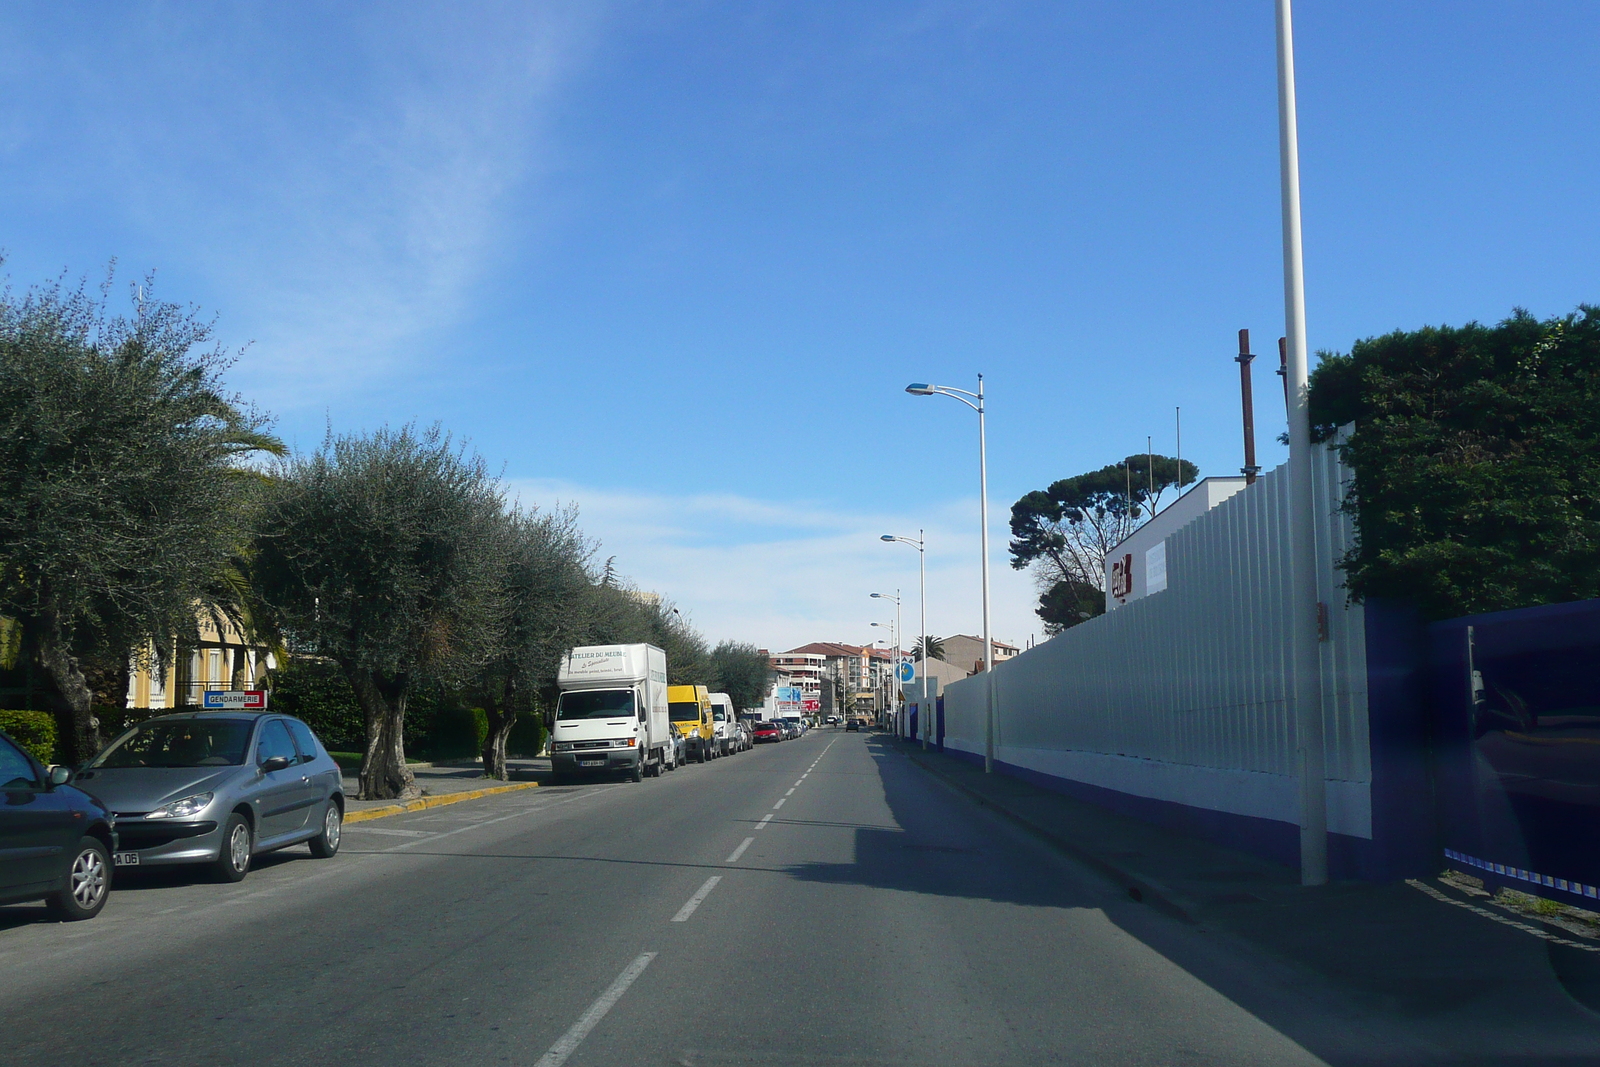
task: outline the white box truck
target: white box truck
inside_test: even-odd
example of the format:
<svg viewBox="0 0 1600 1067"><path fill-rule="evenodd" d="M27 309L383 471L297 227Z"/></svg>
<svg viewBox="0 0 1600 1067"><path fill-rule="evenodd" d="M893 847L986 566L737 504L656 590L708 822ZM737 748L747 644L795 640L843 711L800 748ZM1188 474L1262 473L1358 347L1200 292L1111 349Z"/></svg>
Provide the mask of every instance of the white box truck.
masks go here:
<svg viewBox="0 0 1600 1067"><path fill-rule="evenodd" d="M624 773L635 781L677 767L667 700L666 658L664 650L645 644L576 647L563 656L557 679L559 693L551 747L553 775L560 778L580 773Z"/></svg>

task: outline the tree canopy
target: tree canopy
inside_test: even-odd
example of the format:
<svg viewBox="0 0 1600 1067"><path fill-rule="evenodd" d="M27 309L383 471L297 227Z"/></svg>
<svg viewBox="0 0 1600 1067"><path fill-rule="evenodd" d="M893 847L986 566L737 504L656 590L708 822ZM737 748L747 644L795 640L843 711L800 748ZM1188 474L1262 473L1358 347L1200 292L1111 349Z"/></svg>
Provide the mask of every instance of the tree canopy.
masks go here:
<svg viewBox="0 0 1600 1067"><path fill-rule="evenodd" d="M1433 618L1600 596L1600 309L1584 306L1572 314L1540 321L1521 309L1496 326L1431 327L1360 341L1346 354L1325 354L1310 381L1311 416L1319 438L1327 439L1340 426L1354 422L1354 431L1340 448L1355 477L1345 505L1357 518L1359 541L1341 562L1352 598L1376 595L1411 599Z"/></svg>
<svg viewBox="0 0 1600 1067"><path fill-rule="evenodd" d="M256 478L240 477L240 462L252 452L283 450L266 432L266 421L224 390L221 377L230 359L210 342L210 326L187 309L138 293L131 316L108 311L109 276L99 295L53 282L16 297L8 287L0 295L0 614L12 619L23 647L46 680L69 760L87 759L98 745L89 674L100 664L125 686L128 658L148 641L163 658L174 641L197 638L200 613L210 608L228 614L238 606L226 577L246 539Z"/></svg>
<svg viewBox="0 0 1600 1067"><path fill-rule="evenodd" d="M1195 464L1162 455L1135 454L1118 463L1052 483L1047 489L1028 492L1012 506L1010 554L1014 569L1033 568L1042 594L1037 612L1052 634L1083 620L1083 611L1100 615L1104 603L1089 591L1104 591L1104 562L1109 552L1151 516L1167 490L1192 483L1199 473Z"/></svg>
<svg viewBox="0 0 1600 1067"><path fill-rule="evenodd" d="M761 707L769 687L770 669L768 657L754 645L726 640L719 643L709 654L714 689L728 694L737 710Z"/></svg>
<svg viewBox="0 0 1600 1067"><path fill-rule="evenodd" d="M501 586L508 550L502 493L480 458L457 447L437 428L420 432L409 426L362 436L330 437L316 453L282 462L257 527L254 569L257 591L298 646L335 660L346 673L367 718L368 736L361 774L363 799L415 795L415 782L405 763L402 732L406 701L416 680L464 685L502 648L506 602Z"/></svg>

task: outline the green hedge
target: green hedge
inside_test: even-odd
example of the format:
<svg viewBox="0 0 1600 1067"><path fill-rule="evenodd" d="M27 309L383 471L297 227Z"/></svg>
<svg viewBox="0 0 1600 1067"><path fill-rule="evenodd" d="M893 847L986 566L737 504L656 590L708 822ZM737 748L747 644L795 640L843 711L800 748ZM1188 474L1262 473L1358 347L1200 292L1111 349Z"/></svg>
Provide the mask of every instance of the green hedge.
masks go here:
<svg viewBox="0 0 1600 1067"><path fill-rule="evenodd" d="M0 730L4 730L23 748L45 765L53 763L56 734L54 717L49 712L22 710L0 710Z"/></svg>
<svg viewBox="0 0 1600 1067"><path fill-rule="evenodd" d="M330 751L363 752L366 746L365 720L349 682L336 664L303 657L274 672L270 709L300 718L312 728ZM420 685L409 695L404 740L407 756L428 760L459 759L480 754L488 723L482 709L470 707L450 692Z"/></svg>

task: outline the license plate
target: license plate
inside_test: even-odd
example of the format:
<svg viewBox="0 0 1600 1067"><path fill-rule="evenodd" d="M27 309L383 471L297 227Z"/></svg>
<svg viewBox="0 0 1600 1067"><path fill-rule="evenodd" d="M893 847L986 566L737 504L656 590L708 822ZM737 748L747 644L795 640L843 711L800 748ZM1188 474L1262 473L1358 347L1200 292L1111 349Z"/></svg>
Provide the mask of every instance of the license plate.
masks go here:
<svg viewBox="0 0 1600 1067"><path fill-rule="evenodd" d="M604 766L608 762L604 759L583 759L578 761L579 766Z"/></svg>
<svg viewBox="0 0 1600 1067"><path fill-rule="evenodd" d="M118 852L114 854L114 866L135 866L140 865L140 855L136 852Z"/></svg>

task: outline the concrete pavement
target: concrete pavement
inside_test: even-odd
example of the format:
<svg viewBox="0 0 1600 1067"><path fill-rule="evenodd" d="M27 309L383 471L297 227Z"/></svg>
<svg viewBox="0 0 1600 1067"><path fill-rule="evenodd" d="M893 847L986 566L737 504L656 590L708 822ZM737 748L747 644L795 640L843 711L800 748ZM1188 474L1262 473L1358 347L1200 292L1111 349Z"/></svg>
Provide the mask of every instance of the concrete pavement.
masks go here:
<svg viewBox="0 0 1600 1067"><path fill-rule="evenodd" d="M1125 888L975 804L874 735L817 730L803 738L642 782L549 787L351 826L339 857L315 861L301 848L266 858L244 883L223 887L151 870L123 880L101 919L68 926L39 921L34 907L0 908L0 987L7 1065L78 1064L574 1064L1417 1064L1453 1062L1580 1063L1598 1046L1565 1004L1538 1015L1499 1012L1492 996L1475 1008L1523 1043L1515 1049L1456 1047L1402 1005L1353 995L1334 977L1205 925L1182 921L1130 900Z"/></svg>

